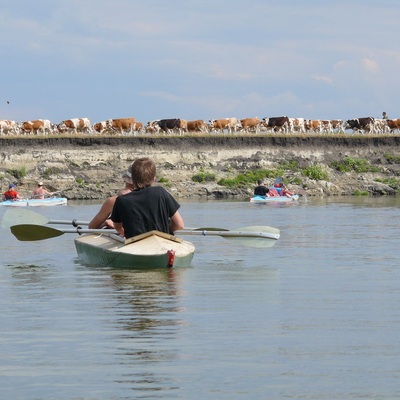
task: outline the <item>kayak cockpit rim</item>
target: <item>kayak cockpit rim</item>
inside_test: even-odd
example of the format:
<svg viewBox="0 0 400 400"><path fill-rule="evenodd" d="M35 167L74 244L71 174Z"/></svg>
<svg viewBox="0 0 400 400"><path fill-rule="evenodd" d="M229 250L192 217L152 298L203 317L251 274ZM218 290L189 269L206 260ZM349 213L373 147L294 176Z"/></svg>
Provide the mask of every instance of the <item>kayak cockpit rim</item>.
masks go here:
<svg viewBox="0 0 400 400"><path fill-rule="evenodd" d="M161 237L165 239L170 240L174 242L181 243L183 242L183 239L175 236L174 235L165 233L160 231L154 230L143 233L127 239L117 234L114 233L108 234L106 228L104 234L106 234L110 237L117 241L122 243L125 245L131 244L147 238L153 235ZM100 233L101 236L104 233ZM77 232L79 233L79 229Z"/></svg>

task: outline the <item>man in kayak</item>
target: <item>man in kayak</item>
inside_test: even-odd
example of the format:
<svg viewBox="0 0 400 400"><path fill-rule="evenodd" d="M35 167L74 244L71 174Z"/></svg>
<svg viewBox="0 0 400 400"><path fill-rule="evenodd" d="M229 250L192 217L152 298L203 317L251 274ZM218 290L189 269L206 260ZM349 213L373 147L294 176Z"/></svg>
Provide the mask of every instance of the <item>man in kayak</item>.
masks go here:
<svg viewBox="0 0 400 400"><path fill-rule="evenodd" d="M53 193L48 191L43 185L43 182L38 182L37 187L32 193L32 199L43 199L46 197L44 196L49 196L53 194Z"/></svg>
<svg viewBox="0 0 400 400"><path fill-rule="evenodd" d="M17 201L15 200L21 199L21 197L17 191L16 188L15 184L11 183L10 182L8 191L4 192L3 195L3 201L8 200Z"/></svg>
<svg viewBox="0 0 400 400"><path fill-rule="evenodd" d="M154 186L156 175L156 166L153 160L146 157L135 160L131 167L132 181L135 188L132 192L122 196L117 197L111 214L111 218L117 231L127 239L132 237L152 230L156 230L167 233L171 233L184 228L184 222L178 210L180 206L170 193L161 186Z"/></svg>
<svg viewBox="0 0 400 400"><path fill-rule="evenodd" d="M267 196L269 192L269 188L268 188L264 185L262 180L260 178L257 182L258 184L259 185L255 187L254 192L254 196Z"/></svg>

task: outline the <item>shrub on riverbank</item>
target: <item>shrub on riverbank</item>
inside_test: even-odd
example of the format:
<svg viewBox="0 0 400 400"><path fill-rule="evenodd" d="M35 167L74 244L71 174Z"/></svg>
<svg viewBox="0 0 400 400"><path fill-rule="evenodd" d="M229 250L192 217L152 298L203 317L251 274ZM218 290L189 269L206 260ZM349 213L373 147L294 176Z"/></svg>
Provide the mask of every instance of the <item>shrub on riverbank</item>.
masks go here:
<svg viewBox="0 0 400 400"><path fill-rule="evenodd" d="M330 166L341 172L352 172L352 171L360 173L367 172L378 172L381 170L377 167L369 165L371 164L365 159L361 158L356 158L346 157L340 161L333 161Z"/></svg>

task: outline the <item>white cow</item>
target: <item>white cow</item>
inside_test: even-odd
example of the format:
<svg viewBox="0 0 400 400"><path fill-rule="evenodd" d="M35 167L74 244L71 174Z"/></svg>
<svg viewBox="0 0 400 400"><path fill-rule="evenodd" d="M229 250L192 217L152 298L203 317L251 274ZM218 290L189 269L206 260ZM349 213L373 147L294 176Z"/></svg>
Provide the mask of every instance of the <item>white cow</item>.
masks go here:
<svg viewBox="0 0 400 400"><path fill-rule="evenodd" d="M16 133L17 129L17 125L15 121L7 120L0 120L0 133L1 135L11 133Z"/></svg>
<svg viewBox="0 0 400 400"><path fill-rule="evenodd" d="M72 118L74 119L70 119L62 121L61 123L57 125L57 127L60 132L71 131L76 134L79 132L84 132L88 133L92 132L92 129L90 121L88 118Z"/></svg>
<svg viewBox="0 0 400 400"><path fill-rule="evenodd" d="M296 132L305 133L306 129L305 128L305 119L303 118L289 118L289 132Z"/></svg>

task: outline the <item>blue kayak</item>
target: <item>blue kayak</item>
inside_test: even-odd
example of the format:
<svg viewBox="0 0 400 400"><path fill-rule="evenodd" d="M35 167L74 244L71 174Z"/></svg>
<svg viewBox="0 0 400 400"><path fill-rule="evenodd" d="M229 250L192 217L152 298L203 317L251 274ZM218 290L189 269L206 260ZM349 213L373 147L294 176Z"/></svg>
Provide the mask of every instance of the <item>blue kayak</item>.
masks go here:
<svg viewBox="0 0 400 400"><path fill-rule="evenodd" d="M299 197L298 195L294 195L290 197L284 196L269 197L263 196L254 196L250 198L250 202L260 203L277 202L290 202L297 201Z"/></svg>
<svg viewBox="0 0 400 400"><path fill-rule="evenodd" d="M57 197L50 197L52 198L38 199L20 199L13 201L15 200L8 200L0 202L0 206L20 207L31 206L47 206L66 205L67 203L67 198Z"/></svg>

